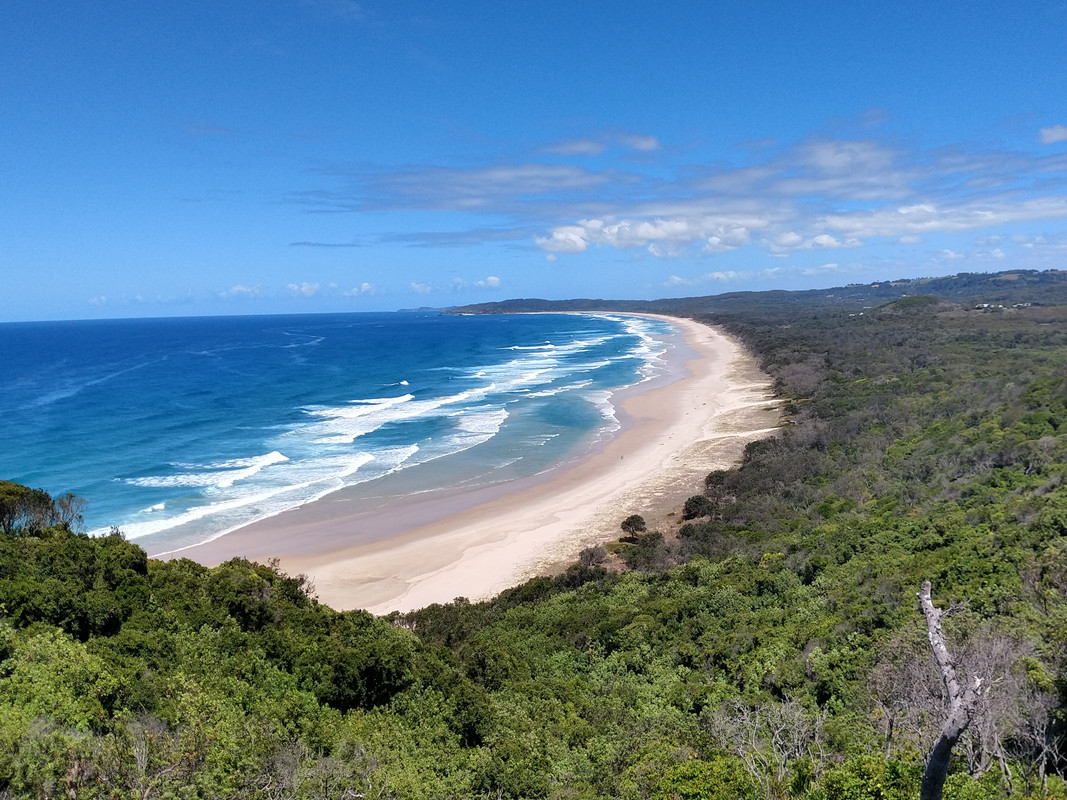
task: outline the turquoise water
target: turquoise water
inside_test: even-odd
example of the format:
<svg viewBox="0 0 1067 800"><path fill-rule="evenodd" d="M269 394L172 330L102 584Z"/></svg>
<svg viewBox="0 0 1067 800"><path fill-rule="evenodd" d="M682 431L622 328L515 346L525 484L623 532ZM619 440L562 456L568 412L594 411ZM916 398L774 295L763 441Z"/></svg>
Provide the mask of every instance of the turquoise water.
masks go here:
<svg viewBox="0 0 1067 800"><path fill-rule="evenodd" d="M0 477L59 494L70 491L89 500L85 528L98 533L115 526L154 552L194 544L353 485L379 481L387 494L389 478L416 465L437 462L433 480L452 485L473 485L535 474L557 464L618 428L615 404L619 390L661 374L674 327L658 320L612 315L447 316L434 313L361 314L21 323L0 325L4 378L0 386Z"/></svg>

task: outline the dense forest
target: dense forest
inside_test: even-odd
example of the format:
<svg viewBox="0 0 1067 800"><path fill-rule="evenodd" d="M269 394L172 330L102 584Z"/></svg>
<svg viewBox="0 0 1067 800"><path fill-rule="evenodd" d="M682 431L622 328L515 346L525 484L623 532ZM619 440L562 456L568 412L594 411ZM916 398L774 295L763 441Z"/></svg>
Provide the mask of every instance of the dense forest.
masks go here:
<svg viewBox="0 0 1067 800"><path fill-rule="evenodd" d="M639 519L621 520L620 541L591 549L563 574L531 580L485 603L461 601L382 618L323 607L305 578L239 559L209 570L188 560L154 561L119 532L93 539L79 532L80 500L0 481L0 798L537 798L893 800L918 797L925 757L946 720L946 700L916 593L929 580L960 679L979 682L978 704L952 754L946 799L1067 797L1067 480L1067 272L1012 272L797 292L743 293L649 303L516 301L465 313L589 309L670 313L716 324L741 340L773 379L787 415L780 434L751 444L737 468L714 472L677 513L684 525L647 531Z"/></svg>

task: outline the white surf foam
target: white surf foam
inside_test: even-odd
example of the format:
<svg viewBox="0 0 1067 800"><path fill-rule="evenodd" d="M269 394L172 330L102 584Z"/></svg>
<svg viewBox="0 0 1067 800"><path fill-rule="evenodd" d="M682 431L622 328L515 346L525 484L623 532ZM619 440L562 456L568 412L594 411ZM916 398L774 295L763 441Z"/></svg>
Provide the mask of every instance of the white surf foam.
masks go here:
<svg viewBox="0 0 1067 800"><path fill-rule="evenodd" d="M188 472L171 475L149 476L125 479L126 483L135 486L151 488L194 488L214 486L224 488L232 486L235 482L248 479L271 465L286 462L289 458L276 450L260 456L229 460L205 465L187 464L174 464L178 468L203 470L196 472Z"/></svg>

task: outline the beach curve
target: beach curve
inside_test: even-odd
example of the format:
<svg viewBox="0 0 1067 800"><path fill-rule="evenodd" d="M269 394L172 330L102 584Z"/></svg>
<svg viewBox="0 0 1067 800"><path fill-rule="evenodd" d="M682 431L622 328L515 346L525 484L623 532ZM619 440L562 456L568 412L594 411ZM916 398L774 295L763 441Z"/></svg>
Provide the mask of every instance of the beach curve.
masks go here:
<svg viewBox="0 0 1067 800"><path fill-rule="evenodd" d="M676 381L627 394L620 404L622 429L585 459L539 476L469 490L420 493L402 503L355 509L344 497L326 498L240 529L209 543L174 553L210 565L238 556L262 561L274 557L285 572L310 576L320 601L339 610L362 608L376 614L410 610L463 597L473 600L486 599L529 578L553 572L576 559L582 548L618 538L620 521L631 514L642 514L653 531L670 526L685 499L701 490L706 473L736 464L746 443L774 432L781 419L768 379L736 340L708 325L684 318L661 317L681 331L691 355L680 367ZM362 531L359 543L351 543L355 530Z"/></svg>

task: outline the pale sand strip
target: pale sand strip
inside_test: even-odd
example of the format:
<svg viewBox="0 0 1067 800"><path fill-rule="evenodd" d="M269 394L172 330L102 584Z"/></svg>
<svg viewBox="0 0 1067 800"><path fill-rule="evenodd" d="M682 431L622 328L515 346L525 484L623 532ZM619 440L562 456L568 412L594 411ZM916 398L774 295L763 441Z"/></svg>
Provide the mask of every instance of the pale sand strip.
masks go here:
<svg viewBox="0 0 1067 800"><path fill-rule="evenodd" d="M618 538L620 521L634 512L644 516L651 530L669 531L684 500L701 489L707 472L737 463L746 443L773 432L781 419L767 380L736 341L709 327L689 320L670 318L682 331L696 357L685 364L685 375L665 386L637 392L622 402L624 428L588 459L544 477L464 492L442 493L368 509L326 499L239 530L206 545L176 553L211 565L237 555L260 560L275 556L289 574L306 573L313 581L321 601L337 609L365 608L374 613L409 610L462 596L474 600L488 598L535 575L549 573L576 559L582 548Z"/></svg>

